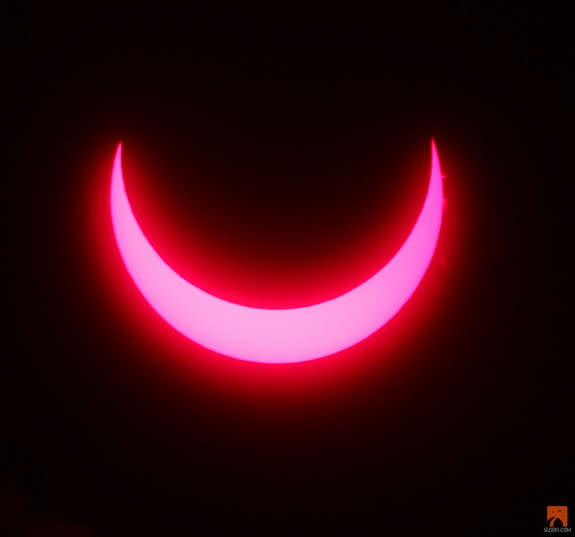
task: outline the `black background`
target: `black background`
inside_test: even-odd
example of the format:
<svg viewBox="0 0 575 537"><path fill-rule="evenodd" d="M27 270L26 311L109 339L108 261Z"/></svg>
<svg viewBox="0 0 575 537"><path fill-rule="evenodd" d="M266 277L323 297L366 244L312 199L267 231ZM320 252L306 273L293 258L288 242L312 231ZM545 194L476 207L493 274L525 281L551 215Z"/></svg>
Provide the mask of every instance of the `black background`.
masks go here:
<svg viewBox="0 0 575 537"><path fill-rule="evenodd" d="M448 534L502 528L518 534L542 532L546 504L568 505L573 484L569 441L572 379L566 342L569 309L565 283L570 247L567 187L572 173L565 30L560 15L452 7L444 12L414 8L410 14L264 11L243 8L217 13L130 14L40 13L27 17L13 42L15 99L7 104L17 117L15 164L4 182L4 202L14 243L5 263L17 271L8 289L16 321L4 361L5 406L2 519L15 535L201 535L228 532L274 535L290 529L304 535L320 531L362 535L437 529ZM156 217L179 245L156 243L204 287L225 297L267 307L288 306L324 299L364 280L388 259L409 230L424 195L431 136L436 137L443 165L448 206L438 254L415 297L382 332L350 351L308 364L274 367L237 362L177 340L130 287L118 258L97 241L94 230L110 226L100 195L106 187L115 143L124 140L127 178L146 230L154 234ZM133 312L117 299L116 284L131 297Z"/></svg>

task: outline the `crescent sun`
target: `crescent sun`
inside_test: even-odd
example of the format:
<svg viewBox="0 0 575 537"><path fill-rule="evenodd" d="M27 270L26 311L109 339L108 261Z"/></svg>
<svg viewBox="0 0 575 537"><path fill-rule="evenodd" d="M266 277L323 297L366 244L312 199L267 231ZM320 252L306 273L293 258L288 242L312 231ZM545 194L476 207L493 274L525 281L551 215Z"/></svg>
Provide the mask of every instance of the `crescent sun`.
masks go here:
<svg viewBox="0 0 575 537"><path fill-rule="evenodd" d="M122 145L118 144L113 167L110 196L110 206L114 235L125 266L135 284L152 308L173 328L191 340L215 352L242 360L269 363L291 363L311 360L330 355L354 345L378 330L398 312L415 291L429 266L436 248L443 215L443 179L436 147L432 140L430 178L423 207L408 237L392 259L374 275L358 286L335 298L310 306L286 309L266 309L249 307L227 301L212 295L185 280L162 259L146 238L135 217L126 192L122 169Z"/></svg>

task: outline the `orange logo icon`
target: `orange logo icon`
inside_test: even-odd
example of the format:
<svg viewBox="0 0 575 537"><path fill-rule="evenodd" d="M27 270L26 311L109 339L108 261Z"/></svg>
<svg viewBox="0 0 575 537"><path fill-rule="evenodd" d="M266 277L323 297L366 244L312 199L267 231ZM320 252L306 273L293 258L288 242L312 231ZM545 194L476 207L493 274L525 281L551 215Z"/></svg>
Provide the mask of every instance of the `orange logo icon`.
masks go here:
<svg viewBox="0 0 575 537"><path fill-rule="evenodd" d="M547 506L547 522L549 527L565 527L568 525L567 510L567 506Z"/></svg>

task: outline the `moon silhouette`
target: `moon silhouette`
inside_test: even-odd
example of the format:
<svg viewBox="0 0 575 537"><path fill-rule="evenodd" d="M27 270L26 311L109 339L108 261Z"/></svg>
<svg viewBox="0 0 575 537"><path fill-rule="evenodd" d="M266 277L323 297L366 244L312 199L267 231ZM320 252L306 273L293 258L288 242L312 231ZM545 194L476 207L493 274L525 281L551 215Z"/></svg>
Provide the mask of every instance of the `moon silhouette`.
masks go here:
<svg viewBox="0 0 575 537"><path fill-rule="evenodd" d="M122 144L118 144L113 167L110 196L110 205L114 235L125 266L135 284L152 308L173 328L194 342L215 352L242 360L275 364L300 362L324 357L353 346L381 328L398 312L418 287L434 255L441 226L443 209L443 191L442 176L436 145L432 139L430 179L423 207L408 237L392 259L374 275L358 286L335 298L310 306L285 309L266 309L249 307L227 301L206 292L183 278L164 261L151 245L142 231L133 212L126 192L122 168Z"/></svg>

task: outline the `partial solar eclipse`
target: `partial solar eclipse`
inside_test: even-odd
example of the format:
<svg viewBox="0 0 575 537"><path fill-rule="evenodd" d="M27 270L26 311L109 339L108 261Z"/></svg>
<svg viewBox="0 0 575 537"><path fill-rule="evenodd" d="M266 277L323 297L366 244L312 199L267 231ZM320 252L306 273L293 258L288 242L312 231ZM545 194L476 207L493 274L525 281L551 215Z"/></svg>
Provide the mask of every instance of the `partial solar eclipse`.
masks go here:
<svg viewBox="0 0 575 537"><path fill-rule="evenodd" d="M400 310L417 288L430 264L436 248L443 216L443 189L441 169L436 147L432 140L430 177L426 197L417 220L408 237L392 259L374 275L358 286L335 298L310 306L286 309L267 309L250 307L230 302L209 294L183 278L164 261L151 245L138 224L126 192L122 168L122 145L118 144L111 179L110 205L114 235L125 266L135 284L152 308L173 328L191 340L215 352L242 360L275 364L300 362L328 356L358 343L381 328Z"/></svg>

